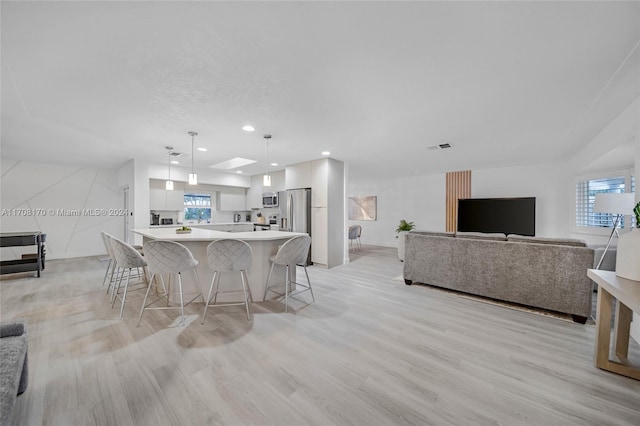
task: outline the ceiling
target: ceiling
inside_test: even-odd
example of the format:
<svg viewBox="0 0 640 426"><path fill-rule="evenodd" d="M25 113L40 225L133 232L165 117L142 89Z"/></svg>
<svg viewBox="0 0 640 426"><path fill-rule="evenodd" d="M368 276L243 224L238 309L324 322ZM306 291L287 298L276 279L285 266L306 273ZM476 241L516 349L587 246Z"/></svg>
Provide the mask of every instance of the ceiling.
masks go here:
<svg viewBox="0 0 640 426"><path fill-rule="evenodd" d="M241 168L247 176L265 172L266 149L262 134L271 133L270 160L283 166L322 157L320 151L329 150L332 157L349 163L351 171L370 176L398 176L569 159L640 95L640 2L96 2L1 2L2 90L2 157L34 161L115 168L132 158L167 163L166 144L185 154L179 161L190 168L191 130L199 132L194 145L208 148L207 153L195 152L195 168L204 168L237 156L257 160L255 164ZM447 141L453 148L445 150L427 149ZM249 134L240 128L251 123L257 130Z"/></svg>

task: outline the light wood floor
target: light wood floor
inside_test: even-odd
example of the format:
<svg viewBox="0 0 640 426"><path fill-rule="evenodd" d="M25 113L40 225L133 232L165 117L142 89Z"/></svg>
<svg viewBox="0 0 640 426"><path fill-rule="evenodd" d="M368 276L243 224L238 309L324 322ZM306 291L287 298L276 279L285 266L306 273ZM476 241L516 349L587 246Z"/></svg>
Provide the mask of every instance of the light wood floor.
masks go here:
<svg viewBox="0 0 640 426"><path fill-rule="evenodd" d="M1 320L24 318L28 319L30 378L27 392L16 400L16 425L382 425L399 424L434 425L640 425L640 382L596 369L593 365L595 328L479 302L422 286L408 286L392 279L401 274L402 266L392 248L363 247L350 264L328 270L309 268L317 303L284 315L275 301L253 305L253 322L247 322L241 306L210 311L204 325L200 324L202 305L191 305L186 327L177 326L178 311L147 312L139 329L135 326L140 300L130 301L125 310L125 320L119 321L118 310L109 308L104 289L100 284L106 263L96 258L49 261L41 279L14 275L0 280ZM640 354L637 344L631 349L634 357Z"/></svg>

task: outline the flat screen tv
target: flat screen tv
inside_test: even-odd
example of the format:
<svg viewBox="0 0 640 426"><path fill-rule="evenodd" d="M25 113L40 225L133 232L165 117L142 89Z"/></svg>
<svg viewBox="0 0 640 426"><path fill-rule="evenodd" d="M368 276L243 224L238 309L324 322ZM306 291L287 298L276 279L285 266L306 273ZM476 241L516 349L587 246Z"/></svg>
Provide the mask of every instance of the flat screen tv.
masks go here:
<svg viewBox="0 0 640 426"><path fill-rule="evenodd" d="M480 232L514 234L529 236L535 236L535 197L528 197L524 198L504 198L462 199L458 200L458 216L457 227L459 232Z"/></svg>

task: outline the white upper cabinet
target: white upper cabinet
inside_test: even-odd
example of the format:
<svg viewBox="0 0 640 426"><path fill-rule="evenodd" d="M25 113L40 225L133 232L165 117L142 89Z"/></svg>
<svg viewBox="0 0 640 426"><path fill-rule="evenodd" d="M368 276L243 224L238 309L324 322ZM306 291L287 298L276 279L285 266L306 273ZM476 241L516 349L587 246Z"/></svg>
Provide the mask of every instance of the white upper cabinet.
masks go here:
<svg viewBox="0 0 640 426"><path fill-rule="evenodd" d="M243 211L247 210L246 201L246 197L244 193L230 193L220 192L217 201L217 210L224 211Z"/></svg>
<svg viewBox="0 0 640 426"><path fill-rule="evenodd" d="M312 188L312 162L306 162L286 167L285 176L285 183L286 189Z"/></svg>
<svg viewBox="0 0 640 426"><path fill-rule="evenodd" d="M183 210L184 206L184 192L180 190L176 190L170 191L163 189L150 188L149 195L149 204L150 210L167 211L176 211Z"/></svg>

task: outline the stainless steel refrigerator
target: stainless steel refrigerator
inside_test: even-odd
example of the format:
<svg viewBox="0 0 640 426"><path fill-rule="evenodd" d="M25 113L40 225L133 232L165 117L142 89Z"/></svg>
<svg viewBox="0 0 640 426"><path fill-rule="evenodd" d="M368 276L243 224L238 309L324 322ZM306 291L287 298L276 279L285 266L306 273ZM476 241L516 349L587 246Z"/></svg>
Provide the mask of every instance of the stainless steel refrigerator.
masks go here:
<svg viewBox="0 0 640 426"><path fill-rule="evenodd" d="M279 230L284 231L308 233L312 238L311 231L311 189L306 188L304 189L298 189L282 191L278 193L279 212ZM310 253L306 264L310 264L311 253Z"/></svg>

